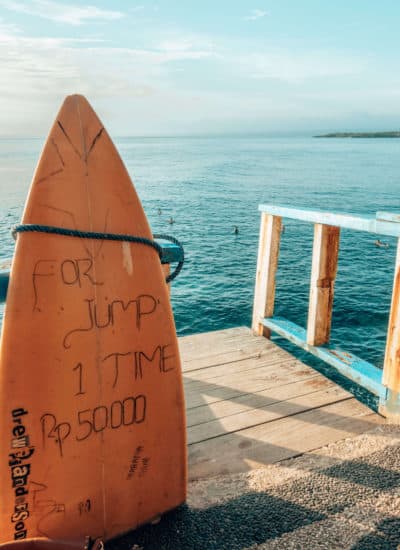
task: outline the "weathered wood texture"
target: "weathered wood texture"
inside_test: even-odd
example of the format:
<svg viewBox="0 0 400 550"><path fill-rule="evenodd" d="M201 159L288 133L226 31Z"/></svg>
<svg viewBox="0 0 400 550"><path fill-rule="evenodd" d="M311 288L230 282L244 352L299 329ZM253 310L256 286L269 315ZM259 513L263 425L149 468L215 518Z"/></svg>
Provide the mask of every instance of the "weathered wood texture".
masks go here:
<svg viewBox="0 0 400 550"><path fill-rule="evenodd" d="M327 444L368 430L383 419L360 403L347 392L283 350L266 338L252 334L250 329L243 327L184 337L179 339L184 375L187 418L187 427L190 479L194 479L229 473L241 472L309 452Z"/></svg>
<svg viewBox="0 0 400 550"><path fill-rule="evenodd" d="M281 227L281 217L266 214L262 212L261 219L255 289L252 327L255 334L270 336L266 332L265 328L262 324L262 318L273 316L275 295L275 277L278 263Z"/></svg>
<svg viewBox="0 0 400 550"><path fill-rule="evenodd" d="M387 338L386 350L384 364L383 382L392 392L400 393L400 238L398 242L393 289L392 299Z"/></svg>
<svg viewBox="0 0 400 550"><path fill-rule="evenodd" d="M329 342L331 325L334 291L334 285L336 276L339 247L339 243L340 231L339 227L320 224L315 224L310 291L307 332L307 343L316 346L324 344Z"/></svg>

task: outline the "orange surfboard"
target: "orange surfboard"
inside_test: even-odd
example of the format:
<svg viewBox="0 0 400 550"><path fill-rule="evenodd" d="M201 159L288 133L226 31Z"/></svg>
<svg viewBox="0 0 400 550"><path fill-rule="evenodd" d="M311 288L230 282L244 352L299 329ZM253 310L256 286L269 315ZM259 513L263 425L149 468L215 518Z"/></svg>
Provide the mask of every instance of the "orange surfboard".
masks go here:
<svg viewBox="0 0 400 550"><path fill-rule="evenodd" d="M0 444L2 463L0 470L0 542L39 537L61 540L81 538L85 536L110 538L132 529L185 501L186 481L186 453L183 388L177 340L167 287L157 251L144 244L29 232L18 234L11 272L1 339L0 360ZM149 225L129 176L113 144L94 111L84 97L76 95L67 97L50 132L33 179L22 222L83 231L130 235L152 239Z"/></svg>

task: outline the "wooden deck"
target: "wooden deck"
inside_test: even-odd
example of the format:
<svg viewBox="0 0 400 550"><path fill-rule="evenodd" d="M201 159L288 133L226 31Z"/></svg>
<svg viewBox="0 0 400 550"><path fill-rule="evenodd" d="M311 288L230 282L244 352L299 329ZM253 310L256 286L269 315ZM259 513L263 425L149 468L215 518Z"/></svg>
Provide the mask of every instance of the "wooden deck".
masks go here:
<svg viewBox="0 0 400 550"><path fill-rule="evenodd" d="M223 474L241 472L273 463L311 451L330 443L370 430L378 423L384 423L384 419L356 400L353 396L264 337L254 335L247 327L224 330L179 338L183 367L187 414L187 426L189 469L189 479L195 479Z"/></svg>

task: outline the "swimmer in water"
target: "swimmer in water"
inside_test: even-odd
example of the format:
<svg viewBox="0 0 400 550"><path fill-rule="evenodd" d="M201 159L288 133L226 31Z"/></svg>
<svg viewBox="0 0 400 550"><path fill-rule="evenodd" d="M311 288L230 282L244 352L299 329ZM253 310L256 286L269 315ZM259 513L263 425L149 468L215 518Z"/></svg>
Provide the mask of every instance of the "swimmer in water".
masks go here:
<svg viewBox="0 0 400 550"><path fill-rule="evenodd" d="M174 217L170 217L168 221L168 223L172 225L175 221L173 218Z"/></svg>
<svg viewBox="0 0 400 550"><path fill-rule="evenodd" d="M379 239L377 239L377 241L376 239L374 243L375 245L375 246L383 248L388 248L389 246L389 244L384 242Z"/></svg>
<svg viewBox="0 0 400 550"><path fill-rule="evenodd" d="M161 208L158 208L158 215L161 215L162 213L162 212Z"/></svg>
<svg viewBox="0 0 400 550"><path fill-rule="evenodd" d="M239 232L238 226L234 225L233 227L234 227L233 233L236 235L240 233Z"/></svg>

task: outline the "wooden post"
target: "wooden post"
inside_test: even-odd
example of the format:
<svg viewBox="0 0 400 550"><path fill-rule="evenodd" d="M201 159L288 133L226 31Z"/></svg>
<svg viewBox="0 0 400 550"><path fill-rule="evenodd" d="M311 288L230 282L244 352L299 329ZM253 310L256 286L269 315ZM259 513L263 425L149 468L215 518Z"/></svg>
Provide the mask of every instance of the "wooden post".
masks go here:
<svg viewBox="0 0 400 550"><path fill-rule="evenodd" d="M387 399L385 403L381 404L380 411L391 422L400 424L400 238L398 241L394 280L391 306L388 329L385 355L383 373L383 383L388 389Z"/></svg>
<svg viewBox="0 0 400 550"><path fill-rule="evenodd" d="M270 332L262 325L262 318L273 316L275 292L275 277L278 263L281 227L281 217L267 214L263 212L261 216L261 220L258 255L253 313L252 328L255 334L270 337Z"/></svg>
<svg viewBox="0 0 400 550"><path fill-rule="evenodd" d="M307 331L307 343L314 346L318 346L329 342L334 294L334 286L337 269L340 231L339 227L321 224L315 224L314 229L314 238L312 264L309 305Z"/></svg>

